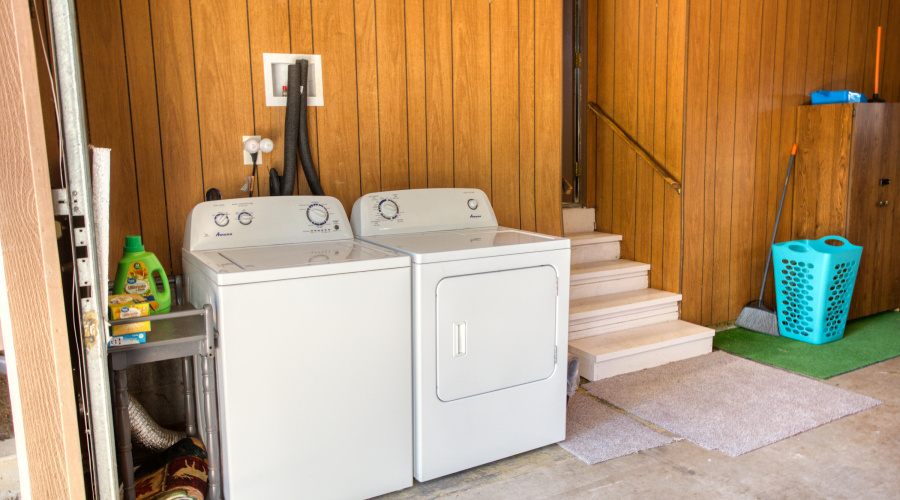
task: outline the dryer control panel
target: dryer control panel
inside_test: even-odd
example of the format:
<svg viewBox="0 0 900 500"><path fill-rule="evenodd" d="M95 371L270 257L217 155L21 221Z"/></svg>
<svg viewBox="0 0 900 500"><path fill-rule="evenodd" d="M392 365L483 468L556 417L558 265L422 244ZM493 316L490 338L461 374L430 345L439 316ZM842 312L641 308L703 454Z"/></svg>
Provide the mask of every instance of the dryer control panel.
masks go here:
<svg viewBox="0 0 900 500"><path fill-rule="evenodd" d="M359 236L366 236L494 227L498 225L489 200L484 192L477 189L455 188L442 188L438 189L421 189L383 192L367 194L357 200L352 208L351 219L353 233Z"/></svg>
<svg viewBox="0 0 900 500"><path fill-rule="evenodd" d="M190 251L222 249L352 239L353 235L343 206L336 198L324 196L280 196L274 197L244 198L212 201L200 203L193 208L186 221L183 247Z"/></svg>

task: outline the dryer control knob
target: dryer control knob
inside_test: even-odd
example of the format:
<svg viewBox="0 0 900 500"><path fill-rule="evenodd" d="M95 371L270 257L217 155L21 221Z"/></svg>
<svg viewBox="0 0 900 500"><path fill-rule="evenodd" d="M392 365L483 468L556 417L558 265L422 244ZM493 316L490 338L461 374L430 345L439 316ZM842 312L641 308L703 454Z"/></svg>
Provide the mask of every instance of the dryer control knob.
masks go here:
<svg viewBox="0 0 900 500"><path fill-rule="evenodd" d="M222 227L226 226L229 222L229 218L227 214L223 213L219 213L215 215L214 220L215 224L221 227Z"/></svg>
<svg viewBox="0 0 900 500"><path fill-rule="evenodd" d="M243 211L238 216L238 221L243 225L248 225L253 221L253 217L249 212Z"/></svg>
<svg viewBox="0 0 900 500"><path fill-rule="evenodd" d="M392 200L384 199L378 204L378 209L381 216L388 220L392 220L397 218L399 214L399 208L397 204Z"/></svg>
<svg viewBox="0 0 900 500"><path fill-rule="evenodd" d="M329 212L324 206L318 203L312 203L307 209L307 219L313 224L317 226L322 226L329 220Z"/></svg>
<svg viewBox="0 0 900 500"><path fill-rule="evenodd" d="M467 203L468 207L472 210L473 210L477 209L478 205L477 201L474 199L469 199Z"/></svg>

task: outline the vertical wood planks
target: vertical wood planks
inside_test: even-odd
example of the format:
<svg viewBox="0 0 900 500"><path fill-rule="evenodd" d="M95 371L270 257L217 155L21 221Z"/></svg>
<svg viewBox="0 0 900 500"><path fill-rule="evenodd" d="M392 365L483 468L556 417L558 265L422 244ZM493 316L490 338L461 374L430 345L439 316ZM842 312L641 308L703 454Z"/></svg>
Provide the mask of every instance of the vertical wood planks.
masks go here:
<svg viewBox="0 0 900 500"><path fill-rule="evenodd" d="M615 0L597 0L600 4L599 12L598 64L597 68L598 104L608 115L613 116L615 104L615 69L617 63L615 37L616 26L615 9ZM613 200L614 182L613 178L614 162L614 132L597 118L591 117L597 124L597 157L595 163L598 173L596 177L596 226L598 231L613 232Z"/></svg>
<svg viewBox="0 0 900 500"><path fill-rule="evenodd" d="M709 0L696 0L690 3L688 26L691 36L688 41L688 55L686 109L685 159L683 184L684 188L684 262L682 317L690 322L701 322L701 296L703 288L703 255L705 176L707 97L707 87L709 78L710 16Z"/></svg>
<svg viewBox="0 0 900 500"><path fill-rule="evenodd" d="M371 0L354 0L358 106L360 162L360 186L362 194L382 191L379 109L379 91L378 64L376 41L376 0Z"/></svg>
<svg viewBox="0 0 900 500"><path fill-rule="evenodd" d="M359 128L357 113L356 80L356 61L349 56L355 49L353 5L348 2L335 2L327 0L312 0L312 31L315 37L315 49L322 57L323 64L324 106L317 111L317 124L320 180L326 193L339 199L348 213L356 199L361 195L360 184Z"/></svg>
<svg viewBox="0 0 900 500"><path fill-rule="evenodd" d="M599 47L598 43L600 27L599 20L600 0L588 0L582 2L581 47L582 65L581 69L583 88L582 93L583 99L580 110L583 124L582 131L582 175L584 186L584 196L583 203L585 207L596 207L596 177L598 170L596 165L597 153L597 141L598 127L602 125L587 107L588 102L598 102L597 67L599 63Z"/></svg>
<svg viewBox="0 0 900 500"><path fill-rule="evenodd" d="M722 36L717 50L720 61L718 80L718 122L716 138L715 175L715 241L713 278L717 287L722 287L722 293L718 294L712 304L712 313L711 322L715 323L727 320L729 315L727 291L730 287L731 223L734 165L735 122L736 104L738 39L738 35L733 22L725 22L738 19L741 0L725 0L722 4Z"/></svg>
<svg viewBox="0 0 900 500"><path fill-rule="evenodd" d="M561 145L562 73L561 49L562 43L562 2L552 2L537 0L535 4L535 60L537 64L535 72L535 123L541 127L536 135L535 176L536 231L553 235L562 235L561 194Z"/></svg>
<svg viewBox="0 0 900 500"><path fill-rule="evenodd" d="M379 107L379 124L381 151L381 185L384 190L409 189L409 151L407 109L407 102L405 17L404 2L397 0L377 0L376 32L378 59Z"/></svg>
<svg viewBox="0 0 900 500"><path fill-rule="evenodd" d="M289 0L291 53L304 54L313 54L317 53L313 38L312 7L312 0ZM321 177L322 170L319 164L318 131L318 107L312 107L307 110L308 133L311 155L317 171ZM298 180L295 194L306 195L311 194L310 187L298 170ZM323 66L328 64L323 59Z"/></svg>
<svg viewBox="0 0 900 500"><path fill-rule="evenodd" d="M243 165L241 145L241 136L252 135L253 127L252 88L250 78L249 46L246 3L240 0L197 0L191 3L191 19L194 47L194 64L196 73L200 139L203 150L203 177L205 189L218 188L225 199L248 196L240 190L244 177L251 175L252 167Z"/></svg>
<svg viewBox="0 0 900 500"><path fill-rule="evenodd" d="M519 0L519 147L519 203L521 228L532 231L536 229L535 184L535 45L535 4L535 0Z"/></svg>
<svg viewBox="0 0 900 500"><path fill-rule="evenodd" d="M708 49L709 55L707 75L708 79L706 101L707 99L706 112L705 147L703 219L704 228L703 235L703 246L702 309L701 324L712 324L712 310L714 282L716 232L715 228L716 218L715 201L716 164L718 112L719 69L720 64L719 49L722 31L722 3L710 0L709 43Z"/></svg>
<svg viewBox="0 0 900 500"><path fill-rule="evenodd" d="M653 154L658 159L666 160L668 97L668 48L669 0L656 0L656 47L655 51L656 65L655 73L654 120ZM652 179L653 188L652 215L651 255L650 260L651 265L650 280L651 287L661 289L663 285L663 255L665 243L665 202L666 190L671 189L658 175L654 175Z"/></svg>
<svg viewBox="0 0 900 500"><path fill-rule="evenodd" d="M408 97L408 130L409 184L409 188L418 189L428 187L427 143L425 132L427 124L427 115L425 65L424 0L406 0L405 6L406 32L406 78Z"/></svg>
<svg viewBox="0 0 900 500"><path fill-rule="evenodd" d="M637 39L639 31L639 2L617 2L615 6L615 56L616 60L615 77L615 103L612 111L614 120L632 137L636 137L637 128L638 48ZM634 259L635 229L636 164L639 158L621 138L616 137L613 144L614 166L612 200L614 205L612 231L622 235L621 248L621 258L626 259Z"/></svg>
<svg viewBox="0 0 900 500"><path fill-rule="evenodd" d="M666 166L680 182L683 178L684 126L684 103L686 60L687 1L674 1L669 4L667 43L668 47L667 96L666 113L666 127L668 131L666 141ZM662 289L676 292L682 289L682 208L683 198L670 188L665 195L665 234L663 250L663 280Z"/></svg>
<svg viewBox="0 0 900 500"><path fill-rule="evenodd" d="M153 47L148 4L143 2L122 2L122 22L125 27L124 33L125 51L128 73L129 98L131 106L135 171L140 203L141 234L145 247L156 254L166 272L172 272L172 257L169 250L170 243L166 217L162 216L166 211L166 198L160 140L159 115L153 56ZM110 265L110 279L114 278L115 268Z"/></svg>
<svg viewBox="0 0 900 500"><path fill-rule="evenodd" d="M491 197L491 80L490 3L485 0L455 0L452 5L453 78L452 82L454 145L454 186L480 189Z"/></svg>
<svg viewBox="0 0 900 500"><path fill-rule="evenodd" d="M518 118L519 114L518 19L518 0L494 0L490 3L491 43L491 142L492 204L500 226L519 227L519 135Z"/></svg>
<svg viewBox="0 0 900 500"><path fill-rule="evenodd" d="M285 107L266 107L265 97L266 93L264 77L263 53L291 53L288 0L278 0L266 2L247 2L249 29L249 47L252 83L254 130L255 134L273 140L275 147L272 152L264 156L264 163L259 169L259 192L263 197L269 194L268 172L271 167L283 173ZM299 184L306 184L301 173Z"/></svg>
<svg viewBox="0 0 900 500"><path fill-rule="evenodd" d="M121 258L125 235L141 234L141 215L134 163L134 149L131 124L131 114L121 13L118 3L80 2L77 6L81 49L84 54L85 103L88 123L90 127L90 141L93 146L111 149L110 182L110 223L109 246L111 262L116 262ZM110 266L110 274L115 272L114 266Z"/></svg>
<svg viewBox="0 0 900 500"><path fill-rule="evenodd" d="M751 290L750 298L758 299L758 291L762 285L762 276L766 263L768 251L763 249L767 249L770 241L769 235L766 231L767 211L766 204L769 183L775 181L769 177L769 155L771 146L776 100L774 83L776 72L782 68L776 68L775 59L775 52L777 36L770 35L779 31L778 0L765 0L763 7L763 17L761 22L759 99L757 130L757 146L754 188L750 278ZM784 23L780 22L781 32L784 28Z"/></svg>
<svg viewBox="0 0 900 500"><path fill-rule="evenodd" d="M638 85L637 106L638 116L636 134L637 141L648 151L654 151L655 99L656 41L656 0L641 0L639 8L638 57ZM636 162L635 183L635 199L634 260L641 262L650 262L652 253L653 205L654 172L643 159L638 158ZM662 269L657 269L655 273L660 273ZM655 271L651 267L651 275Z"/></svg>
<svg viewBox="0 0 900 500"><path fill-rule="evenodd" d="M734 172L732 196L731 243L730 269L729 318L737 316L746 302L746 297L752 295L750 281L752 243L752 222L755 182L756 178L754 169L756 164L759 97L759 80L762 13L763 4L759 2L742 2L738 34L738 58L734 150Z"/></svg>
<svg viewBox="0 0 900 500"><path fill-rule="evenodd" d="M161 134L160 139L165 177L166 201L173 273L181 273L181 243L183 239L184 224L188 214L195 205L203 200L204 186L201 157L195 72L191 26L191 11L188 4L175 0L161 0L150 5L157 92Z"/></svg>
<svg viewBox="0 0 900 500"><path fill-rule="evenodd" d="M454 66L453 53L454 49L451 28L451 2L437 2L429 1L424 4L426 99L427 107L426 132L429 188L450 187L454 185L454 141L453 74Z"/></svg>

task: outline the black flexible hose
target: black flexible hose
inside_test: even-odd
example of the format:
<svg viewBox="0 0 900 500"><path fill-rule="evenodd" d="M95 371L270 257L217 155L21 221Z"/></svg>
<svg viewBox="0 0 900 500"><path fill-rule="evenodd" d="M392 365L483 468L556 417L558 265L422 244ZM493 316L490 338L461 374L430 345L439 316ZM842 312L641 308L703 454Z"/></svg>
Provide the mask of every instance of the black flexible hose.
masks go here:
<svg viewBox="0 0 900 500"><path fill-rule="evenodd" d="M277 184L281 185L279 190L271 191L273 183L270 172L270 193L272 196L293 194L293 188L295 180L297 167L297 138L300 127L301 102L305 103L305 97L301 91L302 82L299 65L288 65L288 93L284 131L285 142L284 147L284 162L283 173Z"/></svg>
<svg viewBox="0 0 900 500"><path fill-rule="evenodd" d="M304 174L311 191L313 195L322 196L324 192L316 172L311 155L308 133L307 108L307 92L308 64L308 60L298 60L297 64L299 67L301 86L301 98L299 120L299 155ZM290 183L291 189L294 187Z"/></svg>
<svg viewBox="0 0 900 500"><path fill-rule="evenodd" d="M270 167L269 172L269 191L271 196L276 196L280 195L281 191L281 178L276 169Z"/></svg>

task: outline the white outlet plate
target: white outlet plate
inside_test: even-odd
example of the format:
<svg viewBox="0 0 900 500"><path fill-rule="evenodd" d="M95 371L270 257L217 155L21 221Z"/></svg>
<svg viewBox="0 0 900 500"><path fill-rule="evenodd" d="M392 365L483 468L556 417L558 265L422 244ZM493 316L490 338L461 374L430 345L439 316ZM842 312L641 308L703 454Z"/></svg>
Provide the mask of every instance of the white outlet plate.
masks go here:
<svg viewBox="0 0 900 500"><path fill-rule="evenodd" d="M249 153L245 150L243 150L243 143L248 139L253 138L257 140L257 141L261 140L261 136L242 136L241 147L243 154L244 161L244 165L253 165L252 159ZM257 155L257 160L256 164L258 167L262 165L263 153L259 152Z"/></svg>
<svg viewBox="0 0 900 500"><path fill-rule="evenodd" d="M283 96L283 87L287 85L288 73L287 66L294 63L299 59L309 60L309 71L307 81L308 90L307 99L307 106L323 106L324 102L321 55L263 53L264 74L266 95L266 106L286 106L287 98Z"/></svg>

